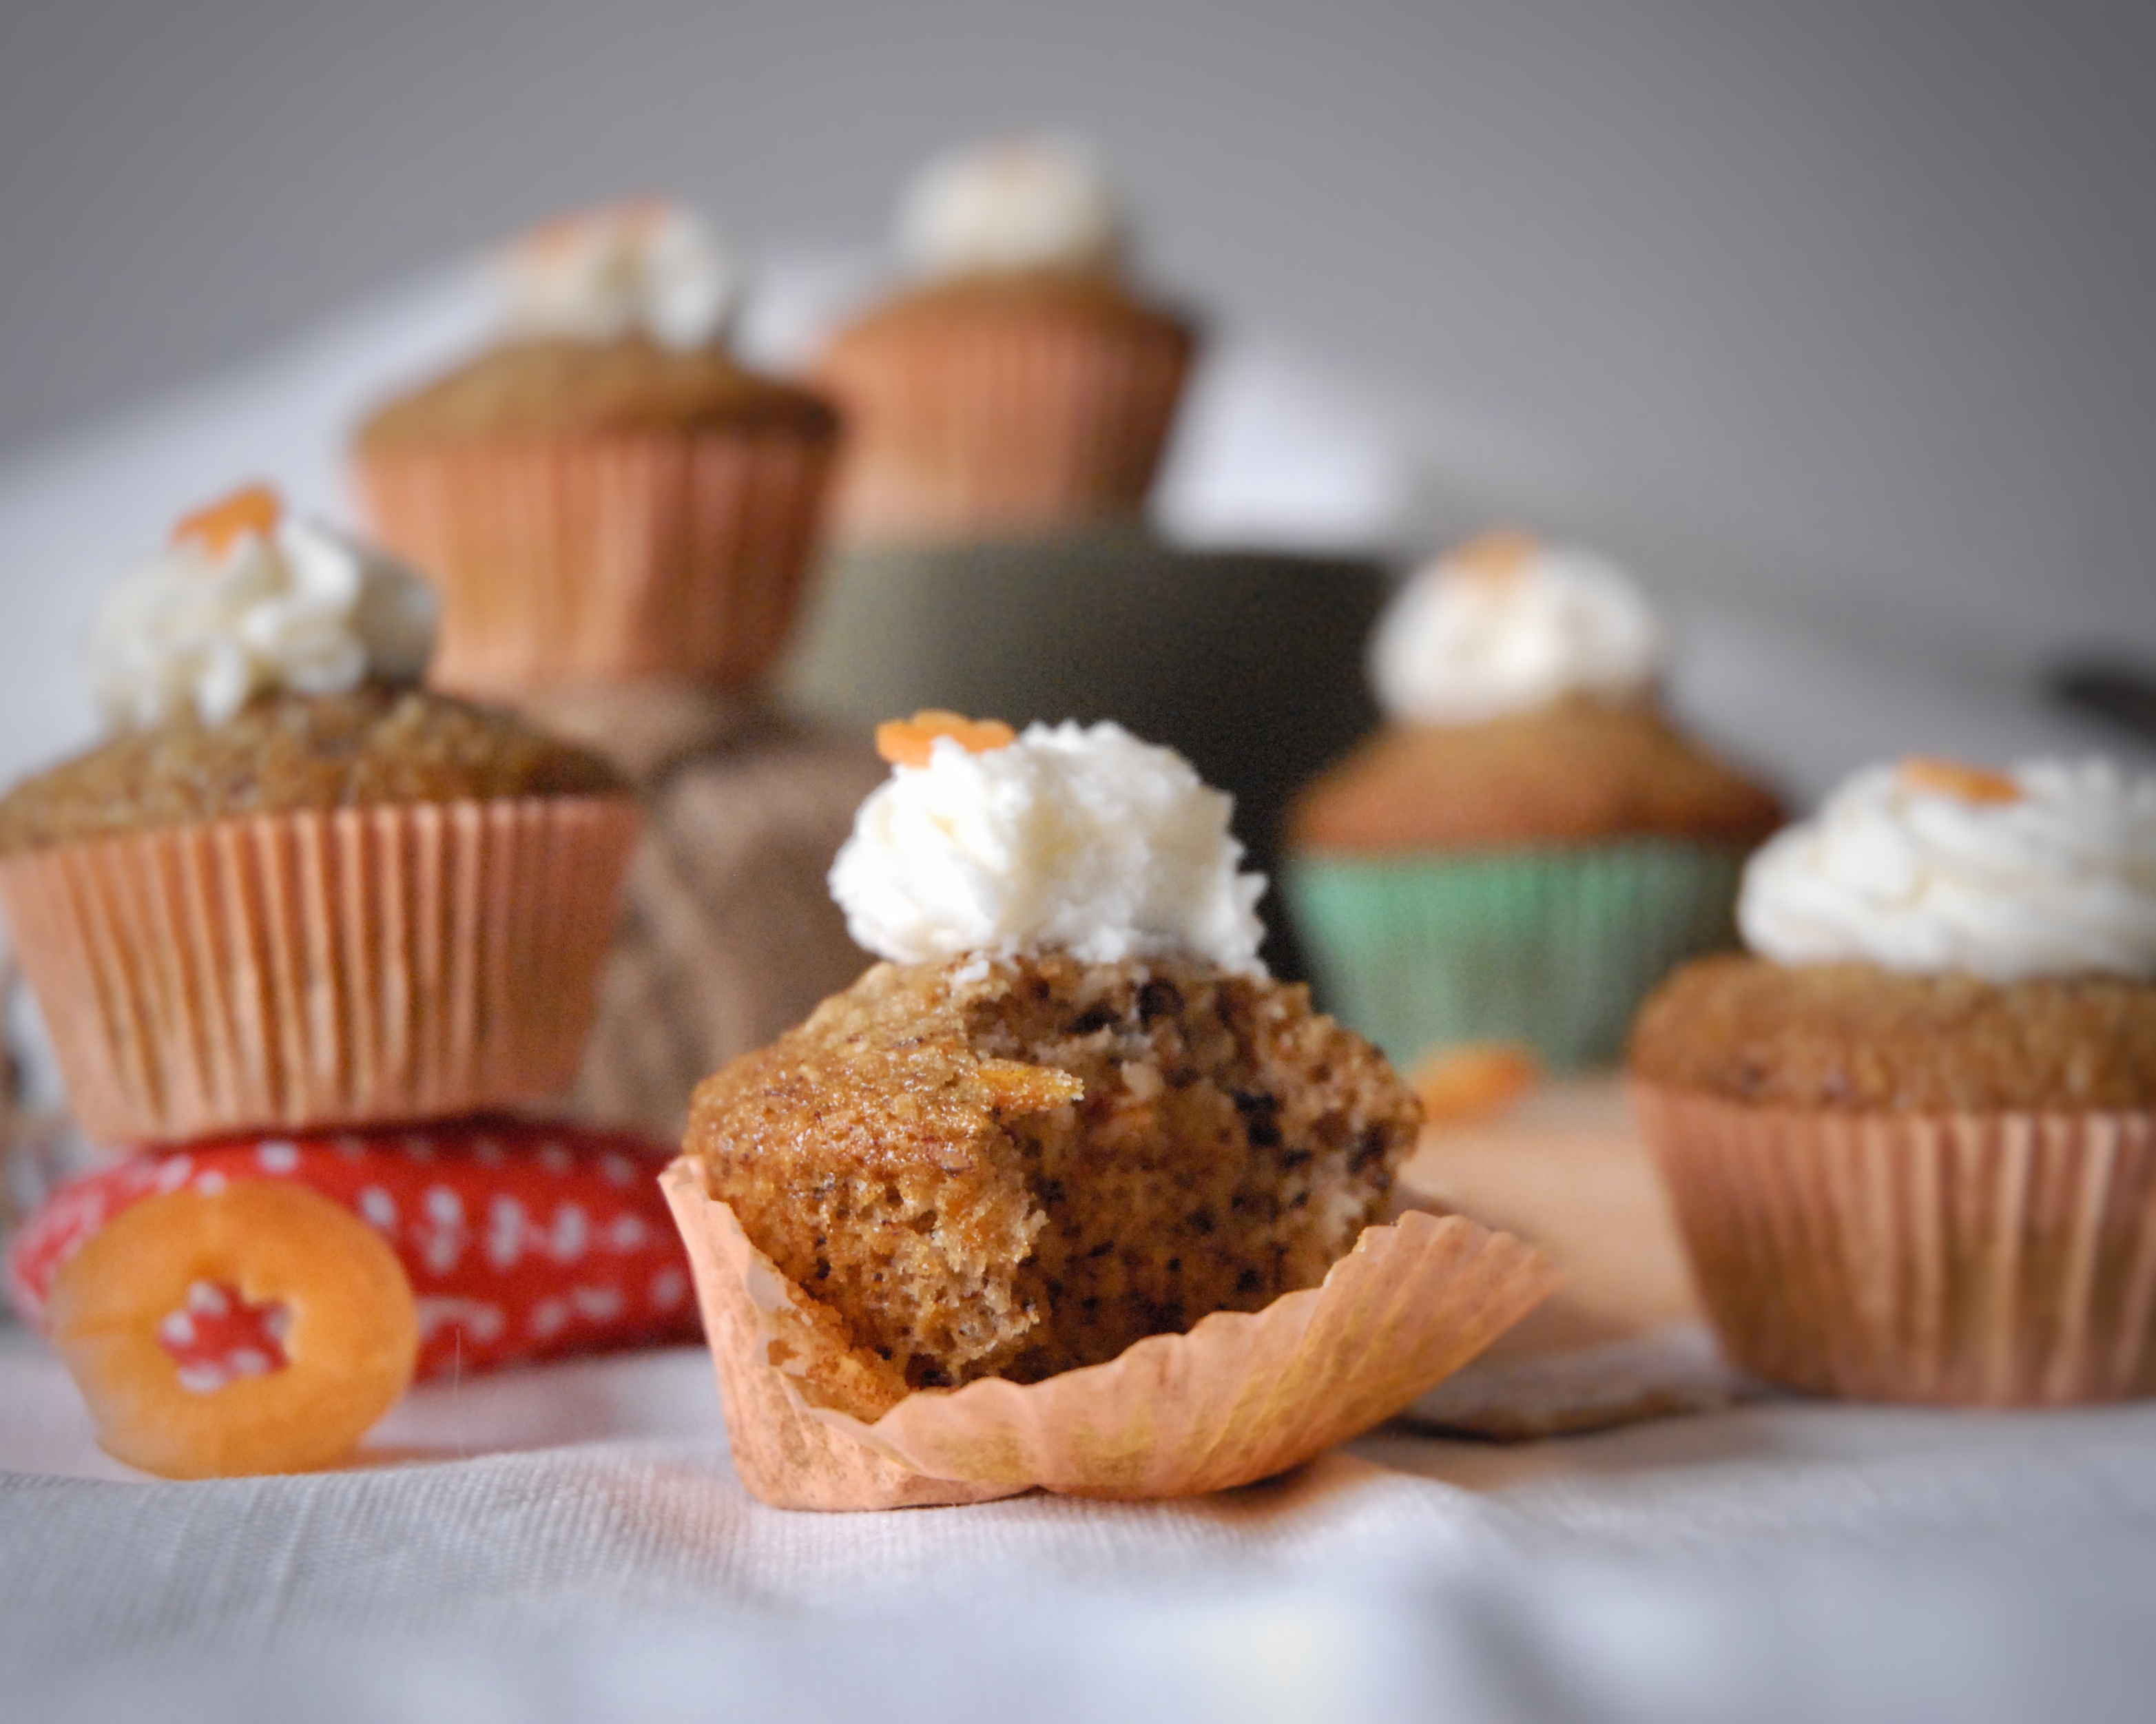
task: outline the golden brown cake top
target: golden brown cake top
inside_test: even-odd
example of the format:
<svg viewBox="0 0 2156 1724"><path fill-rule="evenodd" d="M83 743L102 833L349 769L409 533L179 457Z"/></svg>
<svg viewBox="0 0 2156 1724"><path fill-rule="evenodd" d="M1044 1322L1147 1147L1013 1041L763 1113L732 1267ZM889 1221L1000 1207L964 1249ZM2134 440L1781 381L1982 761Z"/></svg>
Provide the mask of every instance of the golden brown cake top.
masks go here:
<svg viewBox="0 0 2156 1724"><path fill-rule="evenodd" d="M1215 1309L1254 1310L1291 1288L1313 1285L1377 1212L1419 1122L1417 1104L1374 1048L1309 1008L1306 990L1179 955L1091 964L1053 952L1019 959L878 966L773 1045L735 1061L698 1089L685 1147L703 1164L711 1194L731 1203L752 1242L850 1333L857 1383L879 1388L864 1408L870 1415L908 1389L994 1374L1028 1380L1113 1357L1142 1335L1181 1330Z"/></svg>
<svg viewBox="0 0 2156 1724"><path fill-rule="evenodd" d="M1375 734L1299 794L1289 813L1291 841L1310 852L1373 854L1590 842L1614 837L1656 834L1750 846L1766 838L1783 820L1783 808L1774 794L1680 731L1655 709L1578 698L1479 724L1453 726L1394 726Z"/></svg>
<svg viewBox="0 0 2156 1724"><path fill-rule="evenodd" d="M18 785L0 802L0 854L228 817L372 804L541 796L626 793L620 777L597 756L549 737L511 715L408 686L372 681L342 695L308 695L282 690L258 696L228 721L209 726L188 715L155 728L126 733Z"/></svg>
<svg viewBox="0 0 2156 1724"><path fill-rule="evenodd" d="M986 329L1077 326L1194 346L1195 331L1187 319L1139 297L1117 277L1104 271L1037 269L962 275L921 282L873 306L834 335L822 365L861 349Z"/></svg>
<svg viewBox="0 0 2156 1724"><path fill-rule="evenodd" d="M1964 974L1907 975L1861 962L1784 967L1758 957L1729 955L1696 962L1665 983L1642 1008L1633 1032L1630 1063L1635 1075L1656 1084L1768 1106L1918 1111L2141 1109L2156 1106L2156 983L2111 977L2051 977L1995 983Z"/></svg>
<svg viewBox="0 0 2156 1724"><path fill-rule="evenodd" d="M561 338L514 341L485 351L446 375L378 407L362 424L357 440L362 451L377 454L473 439L684 429L726 426L783 428L805 436L834 436L837 414L819 395L746 369L716 345L685 351L666 348L641 336L602 341Z"/></svg>

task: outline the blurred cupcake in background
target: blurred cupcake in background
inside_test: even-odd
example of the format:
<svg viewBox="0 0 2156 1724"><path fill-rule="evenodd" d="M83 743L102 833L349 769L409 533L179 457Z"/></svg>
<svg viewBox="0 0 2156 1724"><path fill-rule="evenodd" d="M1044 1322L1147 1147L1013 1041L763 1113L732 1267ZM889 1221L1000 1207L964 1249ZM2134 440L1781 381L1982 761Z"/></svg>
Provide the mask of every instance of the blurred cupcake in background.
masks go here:
<svg viewBox="0 0 2156 1724"><path fill-rule="evenodd" d="M2025 765L2006 772L1921 758L1865 770L1756 855L1745 877L1739 916L1751 954L1706 958L1671 977L1642 1009L1630 1051L1637 1109L1670 1184L1700 1289L1732 1363L1810 1393L1887 1400L2009 1405L2102 1400L2156 1393L2156 782L2101 761Z"/></svg>
<svg viewBox="0 0 2156 1724"><path fill-rule="evenodd" d="M961 151L929 164L905 193L897 239L915 283L837 331L814 367L816 378L844 407L849 429L836 516L838 531L850 543L930 544L1026 538L1140 515L1154 480L1197 342L1188 323L1142 297L1127 278L1122 213L1091 155L1070 141L1034 137Z"/></svg>
<svg viewBox="0 0 2156 1724"><path fill-rule="evenodd" d="M1369 644L1368 674L1388 725L1304 790L1290 811L1285 888L1327 1007L1406 1065L1444 1048L1489 1042L1519 1043L1559 1071L1614 1060L1638 1001L1678 962L1732 939L1732 906L1743 858L1783 818L1775 795L1680 731L1661 710L1657 692L1668 649L1664 630L1633 581L1596 553L1510 531L1486 533L1415 572L1396 595Z"/></svg>
<svg viewBox="0 0 2156 1724"><path fill-rule="evenodd" d="M725 337L739 288L735 265L709 227L682 207L646 200L567 218L534 232L505 260L503 340L449 373L377 408L357 433L357 478L382 538L438 582L444 605L434 681L452 690L502 697L653 676L731 688L758 680L785 639L817 541L821 502L837 436L837 416L817 395L748 371L729 354Z"/></svg>
<svg viewBox="0 0 2156 1724"><path fill-rule="evenodd" d="M641 815L622 779L602 760L503 712L420 689L436 610L433 593L410 572L254 487L182 521L170 544L117 582L99 608L90 643L90 680L115 734L98 747L23 782L0 800L0 900L84 1132L108 1143L175 1142L215 1134L408 1120L514 1106L549 1098L574 1078Z"/></svg>

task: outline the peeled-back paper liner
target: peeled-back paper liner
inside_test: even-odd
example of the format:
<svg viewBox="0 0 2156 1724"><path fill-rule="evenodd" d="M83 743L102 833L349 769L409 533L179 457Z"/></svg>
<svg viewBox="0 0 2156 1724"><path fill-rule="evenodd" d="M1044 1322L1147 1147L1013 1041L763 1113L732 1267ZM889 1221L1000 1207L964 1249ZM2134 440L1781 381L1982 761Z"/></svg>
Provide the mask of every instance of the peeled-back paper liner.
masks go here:
<svg viewBox="0 0 2156 1724"><path fill-rule="evenodd" d="M1318 1287L1283 1295L1257 1313L1214 1313L1186 1333L1142 1339L1114 1360L1024 1385L997 1379L909 1395L871 1424L810 1401L803 1379L834 1348L803 1311L814 1303L748 1241L730 1206L707 1195L699 1164L685 1156L661 1179L685 1241L721 1383L736 1468L752 1493L776 1506L838 1511L980 1501L1037 1488L1081 1496L1138 1500L1199 1494L1270 1477L1385 1419L1473 1357L1553 1290L1563 1277L1547 1255L1526 1242L1460 1218L1409 1211L1393 1225L1369 1227Z"/></svg>
<svg viewBox="0 0 2156 1724"><path fill-rule="evenodd" d="M1170 325L1110 326L1056 316L961 318L954 314L945 328L916 327L853 344L842 340L825 358L819 381L839 399L848 416L834 513L837 535L855 544L959 542L1034 534L1141 512L1168 437L1194 349L1190 336Z"/></svg>
<svg viewBox="0 0 2156 1724"><path fill-rule="evenodd" d="M783 425L644 435L561 437L362 454L357 475L381 537L439 586L444 603L430 681L459 692L509 699L545 690L665 675L727 687L755 682L786 642L808 568L819 546L822 502L834 447L830 435Z"/></svg>
<svg viewBox="0 0 2156 1724"><path fill-rule="evenodd" d="M1321 1005L1378 1044L1404 1070L1439 1046L1494 1041L1526 1043L1554 1070L1567 1071L1614 1061L1640 1001L1679 962L1734 942L1733 906L1743 857L1732 848L1661 838L1631 838L1573 849L1527 849L1476 854L1377 858L1301 855L1290 859L1283 884L1317 974Z"/></svg>
<svg viewBox="0 0 2156 1724"><path fill-rule="evenodd" d="M2156 1111L2010 1112L1924 1115L1763 1107L1656 1085L1635 1085L1635 1106L1669 1183L1702 1296L1731 1361L1754 1374L1807 1391L1856 1399L2021 1407L2114 1400L2156 1393Z"/></svg>
<svg viewBox="0 0 2156 1724"><path fill-rule="evenodd" d="M31 851L0 861L0 898L84 1132L105 1142L163 1142L264 1128L292 1129L446 1116L543 1100L575 1078L640 813L629 798L563 798L390 805L231 818Z"/></svg>

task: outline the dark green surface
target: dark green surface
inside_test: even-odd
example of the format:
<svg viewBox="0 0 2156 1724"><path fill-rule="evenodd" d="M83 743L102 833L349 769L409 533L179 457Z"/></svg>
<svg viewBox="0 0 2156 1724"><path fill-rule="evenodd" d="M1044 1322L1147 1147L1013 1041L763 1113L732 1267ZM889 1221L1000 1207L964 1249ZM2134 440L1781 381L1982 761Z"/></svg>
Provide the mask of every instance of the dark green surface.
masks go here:
<svg viewBox="0 0 2156 1724"><path fill-rule="evenodd" d="M1132 531L1107 531L1024 545L848 552L826 567L783 681L788 696L807 712L844 722L869 723L932 706L1013 721L1114 719L1141 736L1178 748L1207 780L1235 794L1237 833L1277 889L1281 826L1288 796L1375 724L1363 675L1363 643L1390 588L1376 564L1255 553L1193 553L1172 551ZM1261 906L1271 933L1266 956L1276 974L1298 977L1303 968L1275 889Z"/></svg>

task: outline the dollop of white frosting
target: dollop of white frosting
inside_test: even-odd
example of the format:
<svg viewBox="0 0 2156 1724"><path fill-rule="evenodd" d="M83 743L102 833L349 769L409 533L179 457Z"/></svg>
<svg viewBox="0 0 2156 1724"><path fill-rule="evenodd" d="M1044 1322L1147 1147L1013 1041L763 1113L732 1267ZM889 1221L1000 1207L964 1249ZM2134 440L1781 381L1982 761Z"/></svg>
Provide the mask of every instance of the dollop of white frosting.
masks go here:
<svg viewBox="0 0 2156 1724"><path fill-rule="evenodd" d="M1113 722L1086 726L1032 725L1009 745L975 754L947 737L935 741L925 767L902 766L865 800L830 874L830 887L859 945L897 962L939 962L969 953L1003 957L1060 947L1091 962L1177 950L1201 953L1229 971L1257 972L1263 927L1255 911L1265 878L1237 870L1244 849L1229 833L1233 798L1208 786L1174 750L1143 742Z"/></svg>
<svg viewBox="0 0 2156 1724"><path fill-rule="evenodd" d="M1004 141L952 152L927 165L903 194L897 222L901 251L913 266L931 276L1050 269L1077 270L1113 268L1120 253L1122 223L1118 202L1089 151L1069 139L1042 137Z"/></svg>
<svg viewBox="0 0 2156 1724"><path fill-rule="evenodd" d="M1492 533L1435 560L1412 575L1383 615L1370 643L1368 670L1380 708L1395 721L1438 726L1476 724L1580 694L1614 700L1635 700L1651 692L1665 663L1666 634L1638 587L1620 567L1590 550Z"/></svg>
<svg viewBox="0 0 2156 1724"><path fill-rule="evenodd" d="M1845 781L1813 818L1784 829L1752 859L1741 891L1738 919L1745 940L1759 955L1785 964L1861 961L1907 972L1964 972L1994 982L2093 972L2156 977L2156 778L2129 776L2110 761L2024 763L2004 775L2019 794L1985 800L1943 788L1918 767L1875 766Z"/></svg>
<svg viewBox="0 0 2156 1724"><path fill-rule="evenodd" d="M603 342L639 334L673 350L687 350L711 345L722 337L739 297L738 271L716 231L692 211L669 203L637 201L563 218L534 232L512 251L506 270L507 318L514 334Z"/></svg>
<svg viewBox="0 0 2156 1724"><path fill-rule="evenodd" d="M316 521L285 515L269 531L244 531L221 549L185 537L123 577L105 595L94 617L86 655L94 694L108 721L117 727L147 727L169 721L192 706L205 724L222 724L257 693L280 688L308 694L342 693L369 676L416 681L424 673L433 644L439 603L432 588L401 565Z"/></svg>

